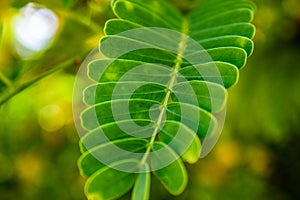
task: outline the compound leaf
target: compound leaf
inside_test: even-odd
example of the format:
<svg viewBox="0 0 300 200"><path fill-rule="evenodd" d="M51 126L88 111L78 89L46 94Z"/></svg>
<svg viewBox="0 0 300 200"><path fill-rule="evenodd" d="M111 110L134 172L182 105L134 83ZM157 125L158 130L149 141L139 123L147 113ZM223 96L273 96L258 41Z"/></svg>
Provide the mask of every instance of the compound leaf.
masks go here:
<svg viewBox="0 0 300 200"><path fill-rule="evenodd" d="M105 58L93 60L89 63L87 76L95 83L87 86L83 92L83 101L88 107L81 112L82 127L88 131L81 139L80 144L81 156L78 163L81 174L88 179L85 188L86 195L91 199L116 199L132 189L132 200L148 200L150 195L150 178L151 172L157 177L165 188L173 195L178 195L183 192L187 184L188 176L183 162L195 163L205 150L204 154L211 149L209 145L215 142L218 137L217 133L220 117L226 108L227 90L238 82L239 74L239 69L245 66L247 58L253 51L253 44L252 39L256 29L251 23L254 13L255 7L253 3L245 0L204 0L196 7L184 15L165 0L112 0L111 5L117 19L107 20L104 30L105 36L101 38L99 49Z"/></svg>

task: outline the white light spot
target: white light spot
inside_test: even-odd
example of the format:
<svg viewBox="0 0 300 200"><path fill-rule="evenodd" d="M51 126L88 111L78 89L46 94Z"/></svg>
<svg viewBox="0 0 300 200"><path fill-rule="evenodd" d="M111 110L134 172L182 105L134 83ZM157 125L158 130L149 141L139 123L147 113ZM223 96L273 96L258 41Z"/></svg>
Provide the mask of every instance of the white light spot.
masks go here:
<svg viewBox="0 0 300 200"><path fill-rule="evenodd" d="M44 8L32 3L29 3L24 7L18 15L14 18L12 22L14 35L16 40L16 48L19 54L25 56L29 52L22 52L22 49L26 48L30 51L37 52L42 50L47 47L51 41L58 28L58 19L56 15L50 10L46 8Z"/></svg>

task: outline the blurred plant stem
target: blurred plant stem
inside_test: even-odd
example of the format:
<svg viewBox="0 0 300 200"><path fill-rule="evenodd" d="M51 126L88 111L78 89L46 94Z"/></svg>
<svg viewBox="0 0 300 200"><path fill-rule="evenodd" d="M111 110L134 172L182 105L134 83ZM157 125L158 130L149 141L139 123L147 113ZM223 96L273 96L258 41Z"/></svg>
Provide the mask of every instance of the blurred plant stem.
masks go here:
<svg viewBox="0 0 300 200"><path fill-rule="evenodd" d="M72 58L62 63L43 73L29 81L21 84L20 85L16 84L15 85L11 83L11 81L5 77L1 72L0 75L0 79L8 85L10 89L9 90L8 92L3 95L0 96L0 106L1 106L11 99L13 97L24 90L41 80L46 77L57 72L67 68L75 64L78 59L78 57L76 58Z"/></svg>
<svg viewBox="0 0 300 200"><path fill-rule="evenodd" d="M9 87L7 88L14 89L14 86L10 79L5 76L1 71L0 73L0 81L1 81L7 86Z"/></svg>

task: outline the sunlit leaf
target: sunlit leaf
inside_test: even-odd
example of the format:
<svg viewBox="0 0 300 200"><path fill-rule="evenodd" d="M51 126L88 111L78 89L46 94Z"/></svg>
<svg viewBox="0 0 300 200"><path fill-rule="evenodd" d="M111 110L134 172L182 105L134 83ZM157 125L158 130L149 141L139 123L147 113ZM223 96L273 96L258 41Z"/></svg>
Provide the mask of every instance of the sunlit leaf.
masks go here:
<svg viewBox="0 0 300 200"><path fill-rule="evenodd" d="M153 172L154 174L161 182L170 193L174 195L177 195L183 192L187 184L187 173L184 165L181 160L182 159L178 159L172 163L168 166L166 167ZM163 151L163 153L157 154L159 153L154 153L153 158L152 156L151 164L153 168L156 168L155 165L160 165L160 163L164 159L169 159L172 157L177 157L176 153L170 148L165 144L161 142L155 142L153 148L154 151L165 147L167 151Z"/></svg>
<svg viewBox="0 0 300 200"><path fill-rule="evenodd" d="M108 167L105 167L95 173L91 176L86 184L85 191L88 198L94 200L100 200L105 199L109 200L118 198L127 192L133 185L137 175L138 174L122 172ZM134 160L123 160L114 164L114 166L126 166L130 168L134 168L138 166L138 162Z"/></svg>
<svg viewBox="0 0 300 200"><path fill-rule="evenodd" d="M252 39L255 29L252 24L254 5L250 2L239 0L233 1L205 0L187 14L183 15L166 1L148 0L143 1L135 0L115 0L110 2L117 19L108 20L104 29L105 36L100 39L100 51L106 58L91 61L88 66L88 77L95 83L87 86L83 92L83 99L87 107L81 114L82 126L88 131L82 138L80 144L82 155L78 163L82 175L88 178L86 190L99 197L105 196L101 188L99 192L94 189L94 185L102 184L101 177L106 178L105 171L107 165L112 166L115 170L120 168L114 166L115 162L125 163L134 159L137 163L131 171L117 172L130 177L130 187L118 187L115 196L107 194L108 198L117 198L131 187L135 181L132 196L133 200L149 200L150 180L150 172L154 174L171 194L178 195L183 192L187 184L187 174L183 161L194 164L199 159L207 138L214 138L219 125L218 121L226 106L227 94L226 89L237 83L239 75L239 69L245 66L247 57L253 53L253 44ZM122 151L113 150L113 146L121 147Z"/></svg>

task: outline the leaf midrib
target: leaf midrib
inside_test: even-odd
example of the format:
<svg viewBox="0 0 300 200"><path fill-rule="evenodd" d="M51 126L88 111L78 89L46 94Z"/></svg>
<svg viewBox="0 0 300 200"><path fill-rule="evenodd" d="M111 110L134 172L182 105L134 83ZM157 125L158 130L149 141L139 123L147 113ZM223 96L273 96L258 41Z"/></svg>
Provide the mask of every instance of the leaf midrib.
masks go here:
<svg viewBox="0 0 300 200"><path fill-rule="evenodd" d="M177 74L181 68L181 66L183 62L183 56L185 52L187 44L189 31L189 24L188 19L184 17L183 19L180 43L178 45L178 50L177 54L172 71L170 75L170 80L167 86L167 91L163 102L161 106L161 110L157 119L154 126L155 126L154 130L146 151L139 165L139 170L146 162L150 152L152 149L157 136L159 132L160 126L163 121L164 117L164 115L167 111L167 106L168 104L171 100L172 87L177 83Z"/></svg>

